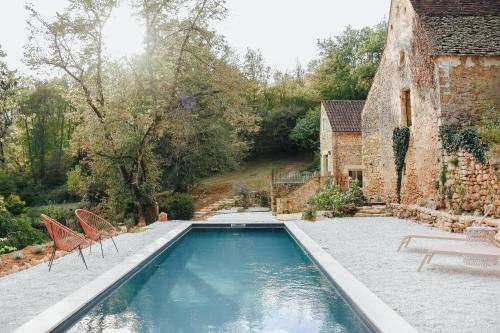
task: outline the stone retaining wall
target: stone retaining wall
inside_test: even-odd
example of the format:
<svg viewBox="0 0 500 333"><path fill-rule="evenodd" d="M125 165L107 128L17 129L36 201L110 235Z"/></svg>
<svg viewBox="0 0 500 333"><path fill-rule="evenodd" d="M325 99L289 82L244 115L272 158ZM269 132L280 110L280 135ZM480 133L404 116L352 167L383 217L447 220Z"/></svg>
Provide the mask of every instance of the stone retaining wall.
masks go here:
<svg viewBox="0 0 500 333"><path fill-rule="evenodd" d="M487 165L482 165L476 161L472 155L460 150L456 156L449 156L445 157L446 169L442 172L445 172L446 178L445 187L440 189L443 192L447 209L451 209L454 213L459 214L462 212L473 212L477 214L482 214L484 205L493 204L497 209L491 212L492 216L500 216L500 184L499 179L500 175L498 165L498 161L492 157Z"/></svg>
<svg viewBox="0 0 500 333"><path fill-rule="evenodd" d="M400 218L410 219L422 224L438 228L442 230L451 232L462 233L464 229L474 224L480 222L482 218L481 216L455 215L442 211L434 210L416 205L408 205L392 203L387 205L387 210L394 216ZM500 227L500 219L490 218L486 218L482 220L482 222L492 227L499 229ZM496 236L497 245L500 245L500 229Z"/></svg>
<svg viewBox="0 0 500 333"><path fill-rule="evenodd" d="M287 184L279 184L278 188L280 191L275 190L273 185L272 198L272 208L274 213L281 214L286 214L302 212L306 203L310 196L314 194L317 189L322 185L325 184L329 177L315 177L303 184L291 184L287 186Z"/></svg>

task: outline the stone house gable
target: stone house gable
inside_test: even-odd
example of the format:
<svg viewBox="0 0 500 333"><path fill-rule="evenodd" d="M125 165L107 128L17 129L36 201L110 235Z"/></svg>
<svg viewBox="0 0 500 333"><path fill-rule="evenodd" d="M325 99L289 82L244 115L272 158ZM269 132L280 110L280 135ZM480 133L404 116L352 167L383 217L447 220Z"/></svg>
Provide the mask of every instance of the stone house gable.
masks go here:
<svg viewBox="0 0 500 333"><path fill-rule="evenodd" d="M347 189L349 177L359 179L362 183L361 131L361 112L365 101L322 101L321 106L320 145L321 163L321 172L322 176L333 177L334 182L340 186L343 191Z"/></svg>
<svg viewBox="0 0 500 333"><path fill-rule="evenodd" d="M396 174L392 146L392 132L395 127L410 127L410 143L404 166L401 197L403 203L422 203L431 202L436 205L451 204L450 200L444 200L444 190L448 191L447 197L454 197L456 191L467 194L468 190L447 184L439 185L440 173L448 171L448 157L443 150L438 131L441 124L477 125L486 102L491 103L500 110L500 42L499 37L500 25L498 0L392 0L386 46L372 86L362 112L362 159L365 195L372 200L396 201ZM499 201L500 191L497 178L478 200L478 204L465 210L478 210L483 203ZM487 165L485 173L498 173L498 166ZM470 191L474 191L477 184L471 184ZM463 168L468 168L464 159Z"/></svg>

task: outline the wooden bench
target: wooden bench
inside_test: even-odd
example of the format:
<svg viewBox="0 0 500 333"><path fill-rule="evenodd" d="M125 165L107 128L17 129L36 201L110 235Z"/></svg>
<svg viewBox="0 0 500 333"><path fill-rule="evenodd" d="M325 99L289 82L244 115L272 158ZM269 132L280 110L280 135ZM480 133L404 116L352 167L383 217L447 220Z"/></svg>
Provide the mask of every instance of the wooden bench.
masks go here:
<svg viewBox="0 0 500 333"><path fill-rule="evenodd" d="M459 256L466 257L464 256L472 257L480 259L500 259L500 248L492 247L481 247L466 245L460 246L456 246L440 245L433 248L427 252L419 266L417 270L419 273L422 268L426 263L429 264L434 255L446 255Z"/></svg>

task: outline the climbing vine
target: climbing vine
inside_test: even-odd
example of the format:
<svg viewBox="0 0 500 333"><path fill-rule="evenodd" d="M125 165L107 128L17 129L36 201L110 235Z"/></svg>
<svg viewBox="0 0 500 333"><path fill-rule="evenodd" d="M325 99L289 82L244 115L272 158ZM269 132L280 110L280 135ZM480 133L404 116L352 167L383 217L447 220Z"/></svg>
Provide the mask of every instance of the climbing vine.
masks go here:
<svg viewBox="0 0 500 333"><path fill-rule="evenodd" d="M443 147L448 154L456 153L460 149L461 149L471 154L480 163L484 165L487 163L486 152L487 147L481 140L477 131L474 127L466 127L462 129L445 124L439 127L439 134L442 141Z"/></svg>
<svg viewBox="0 0 500 333"><path fill-rule="evenodd" d="M402 177L402 173L404 165L404 162L409 145L410 133L409 128L404 127L402 128L394 128L393 133L393 149L396 169L397 177L397 187L396 185L397 199L398 203L400 202L400 198Z"/></svg>

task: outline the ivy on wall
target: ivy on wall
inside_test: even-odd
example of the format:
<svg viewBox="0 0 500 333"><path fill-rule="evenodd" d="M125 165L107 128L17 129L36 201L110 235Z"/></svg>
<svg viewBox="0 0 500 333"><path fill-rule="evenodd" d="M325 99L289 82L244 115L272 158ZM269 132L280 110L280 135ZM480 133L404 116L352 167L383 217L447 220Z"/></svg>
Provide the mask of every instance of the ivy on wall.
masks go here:
<svg viewBox="0 0 500 333"><path fill-rule="evenodd" d="M400 198L402 177L402 173L405 159L407 151L409 146L410 132L409 128L405 127L400 128L394 128L393 133L393 149L396 169L397 175L397 187L396 185L397 199L398 203L400 203Z"/></svg>
<svg viewBox="0 0 500 333"><path fill-rule="evenodd" d="M448 154L456 153L460 149L461 149L471 154L480 163L484 165L487 163L486 154L487 147L481 140L477 131L474 127L457 128L446 124L439 127L439 134L443 144L443 147Z"/></svg>

